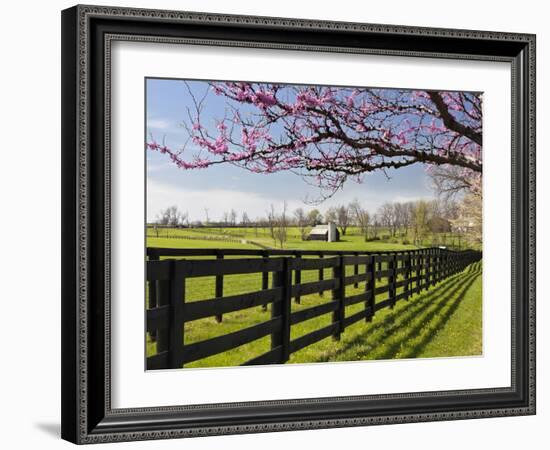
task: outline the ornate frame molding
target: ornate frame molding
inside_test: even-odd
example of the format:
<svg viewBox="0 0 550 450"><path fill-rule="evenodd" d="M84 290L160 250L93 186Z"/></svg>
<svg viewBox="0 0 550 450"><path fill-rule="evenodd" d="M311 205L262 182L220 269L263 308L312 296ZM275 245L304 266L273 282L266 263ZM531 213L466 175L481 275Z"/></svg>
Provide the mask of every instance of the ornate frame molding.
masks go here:
<svg viewBox="0 0 550 450"><path fill-rule="evenodd" d="M535 414L535 35L523 34L293 19L91 6L77 6L63 12L63 90L63 158L64 222L63 279L63 378L71 381L63 387L62 433L64 438L79 443L90 443L323 428ZM520 318L513 307L512 384L510 388L406 394L345 397L156 408L112 410L110 399L110 176L110 83L111 43L116 40L289 49L462 59L478 59L510 62L512 66L513 106L513 172L519 172L513 178L513 275L512 299L526 304ZM212 409L236 409L244 407L281 408L293 405L324 405L352 400L374 401L396 399L414 406L416 400L441 397L470 398L513 394L518 398L504 406L473 407L469 409L431 410L408 413L345 415L304 420L285 420L257 423L216 424L211 426L185 425L169 426L167 420L190 410L200 410L204 417ZM153 23L169 26L225 27L234 26L247 29L250 34L260 30L299 32L305 30L330 31L344 37L349 33L375 37L381 42L387 37L413 38L428 45L423 50L272 42L211 38L154 36L138 33L113 32L108 26L99 31L94 28L100 19L123 27L127 23L147 25ZM91 401L89 396L97 394L98 385L90 382L90 366L97 366L97 359L92 359L89 351L102 343L104 359L101 372L104 376L102 406ZM96 131L90 111L96 108L92 95L97 97L98 69L104 69L102 104L104 117L101 138L95 138L96 147L90 145ZM90 319L99 306L92 302L96 295L99 266L103 267L103 324L98 324ZM439 39L471 42L471 52L442 52L434 43ZM500 53L486 54L477 49L483 41L500 43ZM100 168L91 163L98 141L104 146ZM517 332L526 339L520 349L516 340ZM103 47L102 53L93 41L99 37ZM519 291L528 293L525 298L516 298ZM102 239L94 239L102 227ZM101 209L105 217L97 217Z"/></svg>

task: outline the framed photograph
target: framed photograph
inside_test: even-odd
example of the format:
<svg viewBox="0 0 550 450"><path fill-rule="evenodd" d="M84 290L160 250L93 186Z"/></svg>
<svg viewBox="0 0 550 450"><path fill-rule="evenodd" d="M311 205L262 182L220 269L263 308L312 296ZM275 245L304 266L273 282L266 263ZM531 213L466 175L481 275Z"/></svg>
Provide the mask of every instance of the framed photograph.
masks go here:
<svg viewBox="0 0 550 450"><path fill-rule="evenodd" d="M62 202L63 206L62 289L62 437L76 444L535 414L535 35L91 6L76 6L62 12Z"/></svg>

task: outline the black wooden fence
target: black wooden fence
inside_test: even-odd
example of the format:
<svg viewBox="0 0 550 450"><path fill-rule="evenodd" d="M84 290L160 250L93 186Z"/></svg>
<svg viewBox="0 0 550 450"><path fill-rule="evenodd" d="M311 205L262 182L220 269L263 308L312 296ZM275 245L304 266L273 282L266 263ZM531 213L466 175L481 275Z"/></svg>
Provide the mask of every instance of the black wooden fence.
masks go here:
<svg viewBox="0 0 550 450"><path fill-rule="evenodd" d="M155 336L158 354L147 357L147 369L177 368L194 361L224 352L267 336L271 336L271 350L248 361L243 365L286 363L291 354L330 336L338 340L346 328L360 320L371 321L377 311L387 307L393 308L397 302L430 287L481 259L481 252L471 250L459 252L438 248L381 253L322 251L173 249L148 248L147 279L149 290L149 305L146 318L146 331ZM202 341L184 345L184 323L213 316L221 320L222 314L272 304L270 320L241 330ZM223 297L223 277L231 275L262 273L262 290ZM215 298L186 303L186 280L206 276L216 276ZM332 313L332 320L329 325L292 340L290 331L292 326L327 313ZM295 312L291 312L291 299L299 300L301 296L329 291L333 292L330 301ZM319 270L319 281L302 283L301 271ZM353 285L357 287L360 282L365 282L365 291L346 297L346 286ZM360 303L365 307L353 314L346 316L346 307ZM215 259L172 259L183 256L215 256ZM325 269L332 269L333 278L323 279ZM376 296L387 293L387 298L375 302ZM268 273L272 273L272 286L268 285ZM352 268L353 275L346 275L346 267ZM382 279L388 279L385 285L377 286ZM225 259L226 255L241 258Z"/></svg>

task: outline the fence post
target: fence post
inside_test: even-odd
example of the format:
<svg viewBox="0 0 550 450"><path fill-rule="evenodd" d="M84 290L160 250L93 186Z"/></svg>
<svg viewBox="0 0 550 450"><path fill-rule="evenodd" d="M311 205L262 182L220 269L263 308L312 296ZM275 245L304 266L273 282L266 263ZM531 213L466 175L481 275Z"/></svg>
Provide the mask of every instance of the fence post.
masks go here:
<svg viewBox="0 0 550 450"><path fill-rule="evenodd" d="M324 279L324 270L325 269L321 268L318 273L319 274L318 279L319 277L319 281L323 281ZM325 294L323 293L325 292L321 291L320 290L319 294L321 297ZM322 253L320 253L319 256L320 259L323 259L324 257Z"/></svg>
<svg viewBox="0 0 550 450"><path fill-rule="evenodd" d="M162 306L170 305L172 299L171 292L173 272L173 260L166 260L166 262L169 266L169 273L170 275L168 280L158 280L154 283L157 283L157 306L161 307ZM170 315L170 322L168 327L166 328L157 329L156 338L156 344L157 354L167 351L171 353L171 330L172 324ZM172 361L172 356L170 354L167 368L172 368L170 365Z"/></svg>
<svg viewBox="0 0 550 450"><path fill-rule="evenodd" d="M148 288L148 308L151 309L157 306L157 281L152 281L154 282L149 282ZM149 261L157 261L160 259L157 252L150 252L148 248L148 254L149 252L148 258ZM152 342L156 341L157 332L152 330L149 334Z"/></svg>
<svg viewBox="0 0 550 450"><path fill-rule="evenodd" d="M431 259L430 249L427 249L429 250L425 250L425 262L424 267L425 265L425 273L424 290L426 290L429 288L430 284L431 261Z"/></svg>
<svg viewBox="0 0 550 450"><path fill-rule="evenodd" d="M297 285L301 284L301 270L297 268L295 270L295 284ZM296 255L295 260L297 264L295 267L300 267L301 255L300 253L296 253ZM300 304L301 300L300 296L296 294L295 298L295 302L296 304Z"/></svg>
<svg viewBox="0 0 550 450"><path fill-rule="evenodd" d="M439 252L439 248L435 249L434 250L434 273L432 277L432 286L434 286L438 281L439 283Z"/></svg>
<svg viewBox="0 0 550 450"><path fill-rule="evenodd" d="M394 309L396 302L396 285L395 287L396 282L397 254L395 253L391 255L391 259L388 263L388 272L389 270L388 279L389 290L390 304L390 309Z"/></svg>
<svg viewBox="0 0 550 450"><path fill-rule="evenodd" d="M269 272L262 272L262 290L267 290L269 287ZM261 255L264 259L269 257L268 252L264 251L265 252L261 252ZM267 304L262 304L262 309L263 311L267 311Z"/></svg>
<svg viewBox="0 0 550 450"><path fill-rule="evenodd" d="M422 258L421 251L416 249L415 254L416 276L416 288L415 292L418 294L421 290L422 272Z"/></svg>
<svg viewBox="0 0 550 450"><path fill-rule="evenodd" d="M223 275L217 275L215 279L215 298L219 298L223 297ZM224 315L220 314L215 316L217 323L221 323L223 319L223 316ZM217 252L216 260L223 260L224 256L222 252Z"/></svg>
<svg viewBox="0 0 550 450"><path fill-rule="evenodd" d="M345 273L344 256L340 255L338 258L338 264L333 269L333 278L339 281L332 291L332 301L339 300L338 308L333 312L332 323L338 323L337 329L333 335L333 338L339 342L341 335L345 328L344 318L345 320L345 283L344 285Z"/></svg>
<svg viewBox="0 0 550 450"><path fill-rule="evenodd" d="M366 292L371 294L367 298L365 308L370 308L370 312L366 316L366 321L371 323L375 313L375 300L376 279L375 275L376 271L376 256L372 254L369 258L368 265L366 268L367 272L369 275L366 284Z"/></svg>
<svg viewBox="0 0 550 450"><path fill-rule="evenodd" d="M292 280L291 276L292 268L292 259L285 257L282 260L282 270L273 273L273 286L281 288L281 300L272 303L271 314L272 318L281 317L281 328L271 335L271 350L281 346L281 357L279 362L283 363L287 362L289 358L290 342L290 324L291 302L291 292Z"/></svg>
<svg viewBox="0 0 550 450"><path fill-rule="evenodd" d="M410 297L411 291L411 281L410 283L411 275L411 254L409 250L406 254L405 265L405 279L406 281L404 287L405 285L405 299L408 301Z"/></svg>
<svg viewBox="0 0 550 450"><path fill-rule="evenodd" d="M359 264L355 264L354 267L354 274L356 277L359 273ZM357 281L354 284L354 288L358 288L359 284ZM360 256L359 255L359 252L355 252L354 255L356 257Z"/></svg>
<svg viewBox="0 0 550 450"><path fill-rule="evenodd" d="M179 368L183 367L184 335L184 319L185 297L185 271L187 262L185 260L173 261L171 274L170 287L170 368Z"/></svg>

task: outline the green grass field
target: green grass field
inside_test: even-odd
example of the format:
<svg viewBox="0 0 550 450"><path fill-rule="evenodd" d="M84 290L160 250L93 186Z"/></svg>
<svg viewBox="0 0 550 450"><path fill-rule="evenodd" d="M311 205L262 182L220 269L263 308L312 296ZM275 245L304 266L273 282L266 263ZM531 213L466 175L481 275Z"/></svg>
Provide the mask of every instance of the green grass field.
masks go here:
<svg viewBox="0 0 550 450"><path fill-rule="evenodd" d="M257 249L261 247L280 248L279 244L272 239L268 228L236 227L234 228L195 228L165 229L159 228L156 232L152 227L147 230L147 240L148 246L193 248L246 248ZM401 234L391 238L389 231L384 229L379 230L378 235L380 239L366 242L358 227L349 227L346 234L340 236L340 242L309 241L301 239L300 230L296 227L292 226L287 229L288 239L282 247L288 249L316 250L327 249L362 251L382 251L418 248L410 244L413 240L412 236ZM455 247L459 244L458 238L449 234L440 233L435 235L426 236L423 242L423 246L428 247L434 245L447 245ZM305 230L309 233L309 227Z"/></svg>
<svg viewBox="0 0 550 450"><path fill-rule="evenodd" d="M361 320L347 329L338 343L330 337L303 349L291 356L290 363L304 363L334 361L354 361L358 360L477 355L481 354L481 263L477 263L422 293L414 296L408 302L401 300L393 310L385 309L377 312L371 324ZM266 321L270 318L270 310L264 311L260 306L224 315L222 323L217 323L214 317L190 322L185 325L185 343L189 344L232 332ZM232 350L191 363L185 367L218 367L238 365L269 350L270 338L266 337ZM246 243L237 244L218 241L193 240L166 238L148 238L148 246L195 248L258 248ZM346 250L346 242L355 250L396 250L415 247L395 244L390 248L384 247L385 243L375 242L354 241L351 237L349 241L330 243L315 241L299 242L303 244L310 244L312 249L328 249ZM224 295L231 295L259 290L261 286L261 274L233 275L224 277ZM190 279L186 288L186 301L198 301L214 297L214 276ZM330 313L293 326L291 330L291 340L325 326L332 322ZM327 292L322 296L315 294L302 297L300 304L292 303L292 312L331 300L331 293ZM317 281L318 271L302 271L302 282ZM346 286L346 296L364 292L365 284L361 282L358 287ZM346 317L362 309L364 305L358 304L346 307ZM147 355L156 354L156 344L147 337ZM331 269L325 269L325 279L331 278ZM377 302L387 299L387 293L377 297ZM351 275L352 267L348 267L347 275ZM387 281L383 280L376 286L382 286ZM308 247L300 245L301 250Z"/></svg>

